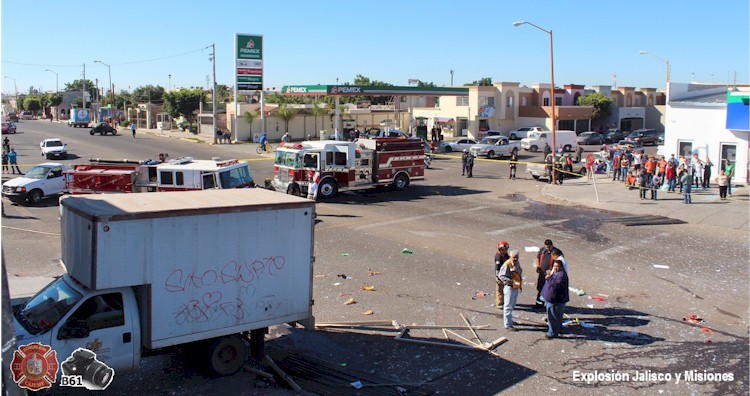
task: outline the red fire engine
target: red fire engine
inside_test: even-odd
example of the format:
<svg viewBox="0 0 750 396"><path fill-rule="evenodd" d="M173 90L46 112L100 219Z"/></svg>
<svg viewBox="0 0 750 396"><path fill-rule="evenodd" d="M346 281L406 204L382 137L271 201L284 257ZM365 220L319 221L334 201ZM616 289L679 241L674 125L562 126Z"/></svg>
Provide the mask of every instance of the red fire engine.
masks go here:
<svg viewBox="0 0 750 396"><path fill-rule="evenodd" d="M274 175L273 186L276 190L296 195L303 195L307 193L309 183L315 172L320 176L318 196L325 199L333 197L340 191L355 190L389 185L398 190L404 190L413 180L423 180L425 169L422 142L418 140L395 138L377 138L373 139L360 139L355 142L331 141L305 141L301 143L284 144L277 149L274 165Z"/></svg>
<svg viewBox="0 0 750 396"><path fill-rule="evenodd" d="M124 192L181 191L194 190L241 188L254 186L248 163L234 159L228 160L195 160L189 156L165 161L151 160L145 161L90 159L88 164L74 165L72 169L65 172L66 192L73 194Z"/></svg>

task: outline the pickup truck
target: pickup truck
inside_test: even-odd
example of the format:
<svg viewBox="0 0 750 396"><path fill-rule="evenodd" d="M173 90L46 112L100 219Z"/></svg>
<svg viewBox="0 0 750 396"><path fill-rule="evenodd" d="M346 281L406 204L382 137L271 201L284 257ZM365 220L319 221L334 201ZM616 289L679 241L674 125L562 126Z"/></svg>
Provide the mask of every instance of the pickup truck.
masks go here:
<svg viewBox="0 0 750 396"><path fill-rule="evenodd" d="M39 203L43 197L51 196L55 196L63 192L65 187L64 172L67 170L64 164L53 162L46 162L38 165L32 168L23 176L12 179L6 182L2 186L2 196L16 203L21 203L27 201L31 204L35 205Z"/></svg>
<svg viewBox="0 0 750 396"><path fill-rule="evenodd" d="M510 142L505 136L489 136L482 139L468 150L476 157L481 156L485 156L489 159L496 157L501 157L505 156L510 157L513 153L517 153L520 148L520 142Z"/></svg>
<svg viewBox="0 0 750 396"><path fill-rule="evenodd" d="M534 132L540 132L545 130L540 127L523 127L509 132L508 135L512 140L519 140L528 137L529 133Z"/></svg>

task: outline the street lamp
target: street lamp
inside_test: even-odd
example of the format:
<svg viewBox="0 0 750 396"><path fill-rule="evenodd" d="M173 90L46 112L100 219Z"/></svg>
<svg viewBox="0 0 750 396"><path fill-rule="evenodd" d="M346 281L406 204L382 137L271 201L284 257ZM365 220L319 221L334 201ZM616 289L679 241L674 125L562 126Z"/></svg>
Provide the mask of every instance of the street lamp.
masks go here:
<svg viewBox="0 0 750 396"><path fill-rule="evenodd" d="M113 115L112 111L114 103L113 90L112 82L111 77L111 66L101 61L95 60L94 63L99 63L103 65L108 67L109 80L110 96L110 121L112 117L113 119Z"/></svg>
<svg viewBox="0 0 750 396"><path fill-rule="evenodd" d="M552 184L556 184L556 173L554 170L554 166L556 162L556 126L555 103L555 94L554 71L553 42L553 35L552 30L546 30L530 22L523 21L521 22L514 22L512 26L517 27L527 24L549 34L550 44L550 53L551 87L551 116L552 152Z"/></svg>
<svg viewBox="0 0 750 396"><path fill-rule="evenodd" d="M666 79L667 85L669 85L670 79L670 64L669 60L662 59L662 58L652 52L641 50L638 54L644 55L648 54L654 57L666 65Z"/></svg>
<svg viewBox="0 0 750 396"><path fill-rule="evenodd" d="M15 94L16 106L16 112L18 109L18 92L17 88L16 79L12 77L6 76L4 76L4 78L11 79L14 81Z"/></svg>
<svg viewBox="0 0 750 396"><path fill-rule="evenodd" d="M49 69L45 69L45 71L55 74L56 78L56 95L59 95L58 83L59 79L58 73L55 72ZM59 122L59 107L56 112L56 118ZM57 105L56 107L58 107Z"/></svg>

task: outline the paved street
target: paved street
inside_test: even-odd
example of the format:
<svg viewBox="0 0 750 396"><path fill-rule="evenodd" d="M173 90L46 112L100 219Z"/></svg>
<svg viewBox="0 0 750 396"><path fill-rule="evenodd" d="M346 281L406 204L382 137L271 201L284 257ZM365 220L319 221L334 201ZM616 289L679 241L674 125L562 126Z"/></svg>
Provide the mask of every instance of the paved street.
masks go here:
<svg viewBox="0 0 750 396"><path fill-rule="evenodd" d="M530 179L519 165L517 180L508 180L506 162L478 160L471 180L460 176L460 160L440 155L427 172L427 180L399 193L385 189L345 194L317 205L317 223L315 231L314 312L318 323L380 320L435 326L464 326L462 315L474 325L490 325L476 333L484 343L506 336L509 340L496 349L497 354L396 341L397 331L385 328L307 331L280 326L271 329L267 350L290 372L304 370L285 354L294 354L314 363L314 376L292 375L303 388L313 392L319 385L332 394L354 394L341 372L416 391L444 394L643 394L748 394L748 242L749 199L747 187L736 188L730 201L719 201L717 190L695 192L693 205L684 205L676 194L661 194L659 201L640 201L636 192L602 178L595 185L587 179L566 180L561 187ZM56 204L52 201L38 208L4 204L7 216L2 222L2 244L13 295L24 294L61 272ZM244 389L246 394L291 394L284 386L256 380L249 372L222 379L205 378L178 354L145 359L139 372L118 374L108 390L115 394L220 394ZM101 149L107 155L139 157L157 149L198 158L249 158L256 181L272 175L271 162L254 153L255 144L207 145L203 136L183 141L179 133L142 132L143 144L125 143L130 136L115 136L118 146L103 144L105 138L79 131L86 154L70 162L78 162ZM566 328L563 339L545 340L544 314L531 308L536 294L532 249L549 237L563 250L570 265L570 286L586 294L571 293L566 312L577 325ZM505 240L520 253L525 280L515 315L519 332L504 331L501 312L494 308L493 258L498 240ZM71 131L39 128L26 136L10 137L31 154L41 135ZM446 343L440 328L411 330L405 337ZM677 373L725 373L724 380L712 381L693 379L676 381ZM663 216L686 224L626 225L633 215L648 223L651 216ZM588 382L581 379L594 372L616 374L619 380L600 377ZM521 152L520 161L540 161L541 155ZM661 378L635 379L636 372L650 371ZM476 337L466 330L453 330L470 341ZM699 324L684 320L691 314L703 318ZM367 387L363 390L394 390L394 386ZM374 291L361 290L363 286L374 286ZM344 305L350 297L356 304Z"/></svg>

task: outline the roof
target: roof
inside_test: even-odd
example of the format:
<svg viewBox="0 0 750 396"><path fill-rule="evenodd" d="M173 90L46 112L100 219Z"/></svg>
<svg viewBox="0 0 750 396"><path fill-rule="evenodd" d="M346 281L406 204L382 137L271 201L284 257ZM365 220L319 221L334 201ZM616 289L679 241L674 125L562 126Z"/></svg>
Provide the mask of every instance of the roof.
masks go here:
<svg viewBox="0 0 750 396"><path fill-rule="evenodd" d="M711 93L703 95L694 96L689 98L679 99L672 99L668 102L673 103L692 103L715 104L727 104L727 95L726 91L718 93Z"/></svg>

